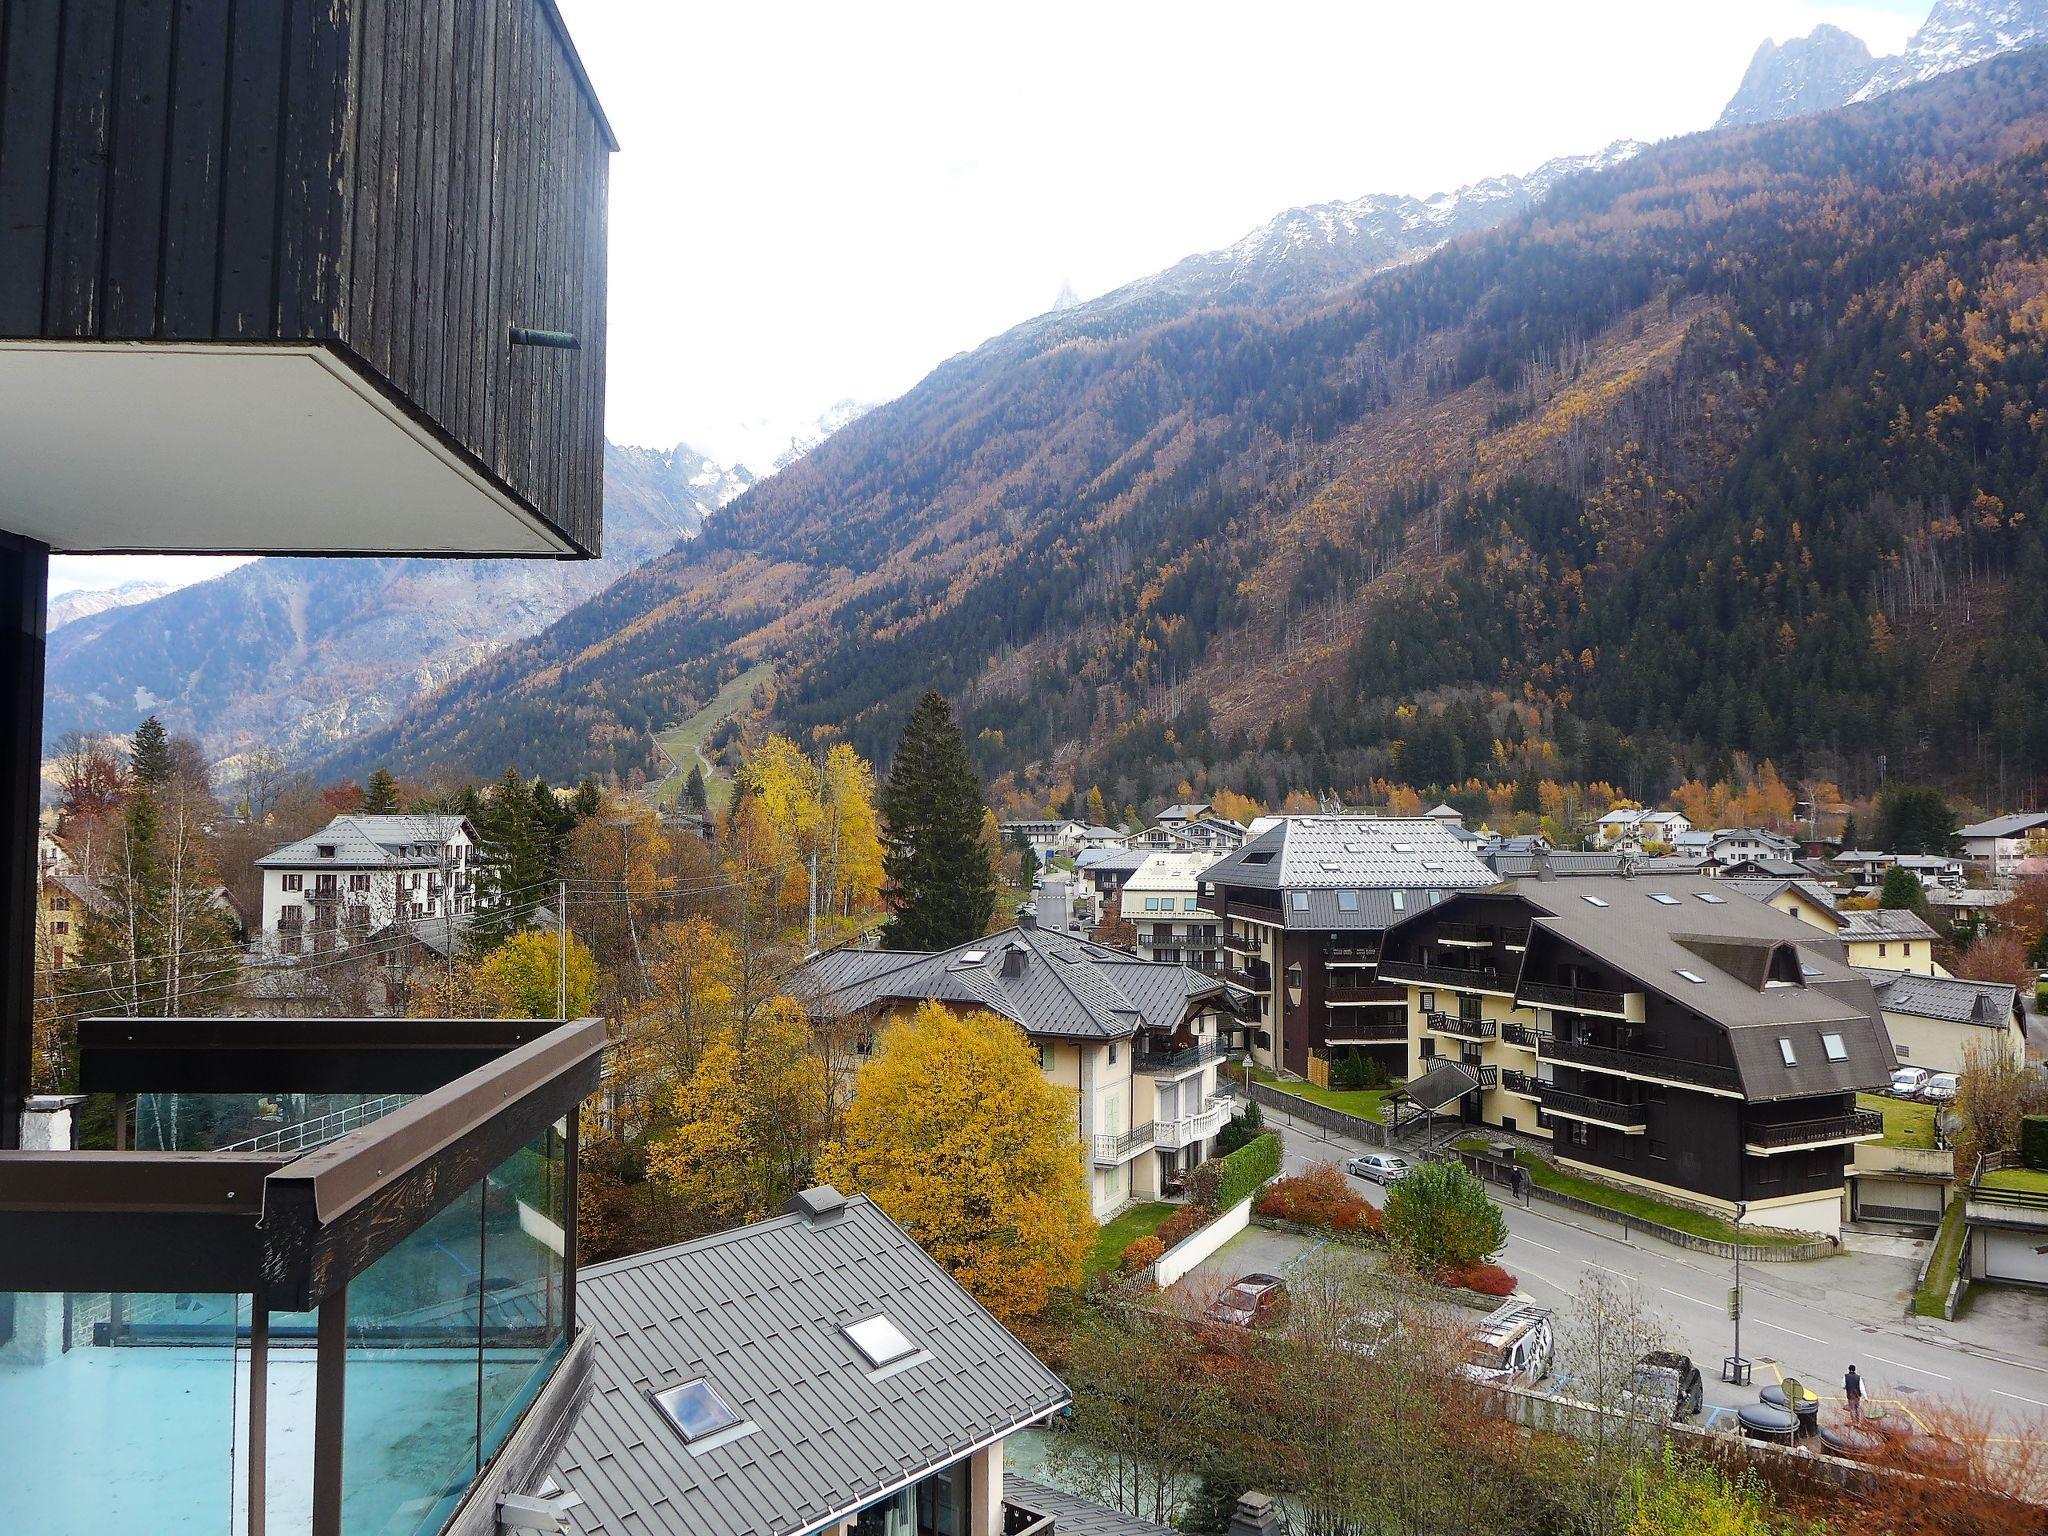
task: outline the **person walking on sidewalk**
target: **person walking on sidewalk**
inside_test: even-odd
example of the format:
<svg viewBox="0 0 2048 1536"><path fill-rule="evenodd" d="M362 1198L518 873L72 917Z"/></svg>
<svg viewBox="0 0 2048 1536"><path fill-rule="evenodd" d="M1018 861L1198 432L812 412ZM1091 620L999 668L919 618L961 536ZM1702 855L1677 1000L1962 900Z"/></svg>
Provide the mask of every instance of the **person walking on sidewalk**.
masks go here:
<svg viewBox="0 0 2048 1536"><path fill-rule="evenodd" d="M1855 1365L1851 1364L1848 1369L1844 1381L1844 1388L1848 1409L1852 1420L1860 1421L1862 1416L1862 1380Z"/></svg>

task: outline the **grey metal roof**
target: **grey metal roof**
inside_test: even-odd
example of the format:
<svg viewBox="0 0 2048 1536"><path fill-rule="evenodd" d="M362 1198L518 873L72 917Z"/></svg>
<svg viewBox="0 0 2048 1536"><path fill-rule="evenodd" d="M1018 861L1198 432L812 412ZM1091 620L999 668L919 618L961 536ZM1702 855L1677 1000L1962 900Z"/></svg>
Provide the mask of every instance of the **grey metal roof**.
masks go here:
<svg viewBox="0 0 2048 1536"><path fill-rule="evenodd" d="M2048 812L2023 812L2003 815L1960 828L1957 836L1965 838L2011 838L2043 826L2048 826Z"/></svg>
<svg viewBox="0 0 2048 1536"><path fill-rule="evenodd" d="M1128 1037L1140 1027L1176 1029L1195 1003L1221 1004L1228 994L1224 983L1181 964L1146 960L1127 952L1049 929L1013 928L941 952L913 952L847 949L826 952L806 962L797 976L812 1012L823 1015L855 1012L885 1001L914 1002L929 999L985 1008L1019 1025L1027 1034L1060 1038L1113 1039ZM1020 974L1005 975L1005 953L1022 951Z"/></svg>
<svg viewBox="0 0 2048 1536"><path fill-rule="evenodd" d="M1415 912L1428 910L1449 893L1435 888L1413 887L1396 889L1322 890L1293 890L1282 895L1282 927L1312 931L1360 930L1381 931ZM1214 879L1212 870L1204 879Z"/></svg>
<svg viewBox="0 0 2048 1536"><path fill-rule="evenodd" d="M326 828L278 848L255 862L258 868L317 866L324 867L437 867L441 861L440 848L468 824L459 814L384 816L343 815L335 817ZM419 845L432 845L433 851L422 856L403 851ZM334 855L324 857L317 851L322 846L334 846Z"/></svg>
<svg viewBox="0 0 2048 1536"><path fill-rule="evenodd" d="M1423 1109L1435 1111L1455 1101L1480 1084L1481 1075L1477 1068L1454 1058L1439 1058L1423 1074L1407 1085L1405 1091L1408 1101Z"/></svg>
<svg viewBox="0 0 2048 1536"><path fill-rule="evenodd" d="M1174 1528L1162 1526L1126 1514L1101 1503L1069 1493L1044 1482L1005 1471L1004 1500L1053 1519L1058 1536L1179 1536Z"/></svg>
<svg viewBox="0 0 2048 1536"><path fill-rule="evenodd" d="M1794 877L1723 877L1722 883L1726 888L1736 891L1757 901L1766 903L1789 888L1823 909L1838 915L1836 893L1812 878Z"/></svg>
<svg viewBox="0 0 2048 1536"><path fill-rule="evenodd" d="M1210 869L1206 878L1214 884L1285 890L1396 888L1480 888L1496 883L1496 875L1471 854L1464 841L1430 818L1382 818L1348 815L1285 816Z"/></svg>
<svg viewBox="0 0 2048 1536"><path fill-rule="evenodd" d="M1502 847L1483 856L1501 879L1538 877L1547 866L1552 875L1560 877L1616 876L1649 862L1637 856L1615 851L1587 851L1544 849L1513 850Z"/></svg>
<svg viewBox="0 0 2048 1536"><path fill-rule="evenodd" d="M2013 1022L2016 989L2013 985L1950 977L1935 977L1870 968L1857 968L1857 973L1870 982L1883 1010L1937 1021L2005 1028Z"/></svg>
<svg viewBox="0 0 2048 1536"><path fill-rule="evenodd" d="M1860 941L1894 939L1931 941L1937 937L1934 930L1918 914L1906 909L1869 909L1865 910L1842 910L1838 913L1844 921L1839 935L1844 939Z"/></svg>
<svg viewBox="0 0 2048 1536"><path fill-rule="evenodd" d="M796 1536L831 1524L900 1485L959 1460L984 1443L1060 1410L1070 1399L1062 1383L873 1203L857 1197L821 1214L790 1214L699 1240L581 1269L577 1289L579 1319L597 1339L592 1393L553 1464L554 1480L586 1501L570 1518L580 1536ZM702 1377L753 1430L735 1439L717 1435L693 1453L648 1393ZM875 1370L841 1332L842 1324L887 1315L921 1353Z"/></svg>

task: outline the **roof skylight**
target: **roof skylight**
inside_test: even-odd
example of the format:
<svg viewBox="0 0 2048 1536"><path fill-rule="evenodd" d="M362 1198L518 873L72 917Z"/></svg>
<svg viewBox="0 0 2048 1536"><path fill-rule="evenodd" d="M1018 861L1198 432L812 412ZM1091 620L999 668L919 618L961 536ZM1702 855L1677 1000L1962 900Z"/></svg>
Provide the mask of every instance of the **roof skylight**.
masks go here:
<svg viewBox="0 0 2048 1536"><path fill-rule="evenodd" d="M1668 893L1654 892L1649 894L1651 900L1661 905L1670 906L1680 905L1678 898Z"/></svg>
<svg viewBox="0 0 2048 1536"><path fill-rule="evenodd" d="M1707 981L1703 976L1689 969L1680 968L1676 971L1677 975L1691 983L1704 985Z"/></svg>
<svg viewBox="0 0 2048 1536"><path fill-rule="evenodd" d="M1611 905L1606 899L1594 895L1586 894L1581 898L1590 905L1601 908L1605 908Z"/></svg>
<svg viewBox="0 0 2048 1536"><path fill-rule="evenodd" d="M1822 1035L1822 1041L1827 1060L1833 1062L1846 1061L1848 1055L1843 1036L1831 1033Z"/></svg>
<svg viewBox="0 0 2048 1536"><path fill-rule="evenodd" d="M1726 903L1726 898L1719 895L1705 892L1696 892L1696 897L1705 903L1718 905Z"/></svg>
<svg viewBox="0 0 2048 1536"><path fill-rule="evenodd" d="M653 1400L671 1422L687 1445L736 1426L741 1420L708 1380L700 1378L652 1393Z"/></svg>
<svg viewBox="0 0 2048 1536"><path fill-rule="evenodd" d="M1403 842L1395 842L1390 845L1391 851L1398 853L1411 853L1415 850L1412 844Z"/></svg>
<svg viewBox="0 0 2048 1536"><path fill-rule="evenodd" d="M1340 911L1351 912L1357 912L1360 908L1359 892L1346 890L1337 892L1338 907Z"/></svg>
<svg viewBox="0 0 2048 1536"><path fill-rule="evenodd" d="M1292 909L1299 912L1305 912L1309 910L1309 897L1307 891L1296 891L1292 893Z"/></svg>
<svg viewBox="0 0 2048 1536"><path fill-rule="evenodd" d="M1785 1037L1780 1037L1778 1043L1783 1064L1789 1066L1797 1066L1797 1058L1792 1039Z"/></svg>
<svg viewBox="0 0 2048 1536"><path fill-rule="evenodd" d="M908 1357L918 1349L886 1314L877 1314L871 1317L843 1325L842 1331L874 1368L882 1367Z"/></svg>

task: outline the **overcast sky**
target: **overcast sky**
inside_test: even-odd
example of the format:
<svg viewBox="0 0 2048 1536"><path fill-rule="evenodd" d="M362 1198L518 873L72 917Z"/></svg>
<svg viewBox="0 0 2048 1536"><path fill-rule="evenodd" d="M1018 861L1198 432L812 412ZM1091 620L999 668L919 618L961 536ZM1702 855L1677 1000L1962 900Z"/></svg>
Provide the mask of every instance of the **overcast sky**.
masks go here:
<svg viewBox="0 0 2048 1536"><path fill-rule="evenodd" d="M1709 126L1762 39L1799 36L1824 19L1858 34L1878 53L1896 52L1927 10L1927 0L1836 5L1809 0L1467 0L1466 4L1176 0L947 4L559 0L623 147L612 173L609 435L662 448L683 440L721 457L760 457L839 399L878 401L903 392L939 361L1051 306L1064 281L1085 298L1234 239L1287 207L1374 192L1430 193L1627 137L1655 140ZM191 577L197 562L60 560L53 587L100 586L136 575Z"/></svg>

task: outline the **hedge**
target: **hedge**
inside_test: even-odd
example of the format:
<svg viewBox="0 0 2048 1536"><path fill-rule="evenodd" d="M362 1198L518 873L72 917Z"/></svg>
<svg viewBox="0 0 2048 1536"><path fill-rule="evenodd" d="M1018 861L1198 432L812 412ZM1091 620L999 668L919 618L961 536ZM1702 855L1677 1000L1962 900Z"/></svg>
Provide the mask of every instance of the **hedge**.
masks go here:
<svg viewBox="0 0 2048 1536"><path fill-rule="evenodd" d="M1218 1160L1220 1171L1213 1203L1218 1212L1227 1211L1253 1196L1260 1186L1279 1174L1281 1167L1281 1146L1278 1136L1269 1132Z"/></svg>
<svg viewBox="0 0 2048 1536"><path fill-rule="evenodd" d="M2021 1160L2029 1169L2048 1169L2048 1115L2025 1115L2021 1122L2020 1145Z"/></svg>

